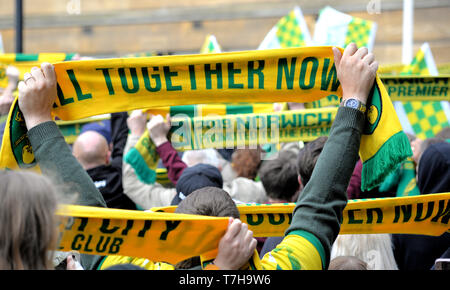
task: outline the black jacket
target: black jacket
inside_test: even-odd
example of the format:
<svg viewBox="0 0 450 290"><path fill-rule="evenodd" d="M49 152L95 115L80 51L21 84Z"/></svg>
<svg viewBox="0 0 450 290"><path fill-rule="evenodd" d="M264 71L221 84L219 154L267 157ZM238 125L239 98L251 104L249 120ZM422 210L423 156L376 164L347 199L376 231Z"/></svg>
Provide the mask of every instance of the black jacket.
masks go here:
<svg viewBox="0 0 450 290"><path fill-rule="evenodd" d="M112 208L136 210L137 209L135 204L128 196L124 194L122 184L122 163L124 146L125 146L128 134L128 128L126 122L128 115L125 111L121 113L115 113L111 114L111 140L113 144L113 148L111 156L111 162L107 165L103 165L87 170L87 172L95 184L98 189L102 194L108 208Z"/></svg>
<svg viewBox="0 0 450 290"><path fill-rule="evenodd" d="M412 235L406 234L394 234L392 238L394 249L394 255L398 266L400 270L429 270L433 267L435 260L442 256L450 247L450 233L445 233L440 236ZM443 142L431 145L424 151L420 159L418 174L418 186L421 194L429 194L450 192L450 143Z"/></svg>

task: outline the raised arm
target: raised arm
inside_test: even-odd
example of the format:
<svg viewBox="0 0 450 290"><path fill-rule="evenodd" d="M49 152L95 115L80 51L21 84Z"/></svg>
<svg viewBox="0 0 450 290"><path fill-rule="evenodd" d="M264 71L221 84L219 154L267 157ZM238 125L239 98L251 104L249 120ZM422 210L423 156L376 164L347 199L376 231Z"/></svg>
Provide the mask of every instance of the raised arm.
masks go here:
<svg viewBox="0 0 450 290"><path fill-rule="evenodd" d="M156 182L153 184L146 184L140 181L131 165L124 161L123 162L123 186L124 192L131 200L144 209L148 209L152 207L166 206L170 205L171 201L176 193L175 189L166 188ZM127 124L130 130L130 133L128 137L124 152L126 154L138 141L146 129L146 115L140 111L133 111L127 120Z"/></svg>
<svg viewBox="0 0 450 290"><path fill-rule="evenodd" d="M340 222L342 218L342 212L347 203L347 197L346 190L356 162L358 158L358 153L365 115L362 111L341 105L332 126L329 137L316 164L310 180L300 194L293 215L292 222L283 241L270 255L274 256L278 263L283 263L283 258L294 255L299 267L313 269L327 269L329 263L331 247L340 230ZM334 48L336 70L343 90L342 104L347 100L355 99L365 105L370 91L373 85L378 65L373 55L364 48L357 49L354 44L350 44L341 56L341 52ZM262 263L268 268L274 265L265 256ZM280 257L284 250L284 257Z"/></svg>
<svg viewBox="0 0 450 290"><path fill-rule="evenodd" d="M18 100L19 106L25 120L28 131L28 136L32 146L35 157L43 174L50 176L59 184L70 193L78 193L77 205L93 206L106 207L106 204L101 194L97 189L89 176L72 154L70 148L52 118L51 111L57 94L56 87L56 76L53 65L49 63L42 63L41 68L33 67L30 73L26 73L23 80L19 84L19 96Z"/></svg>
<svg viewBox="0 0 450 290"><path fill-rule="evenodd" d="M113 146L111 156L111 162L110 162L112 166L118 168L122 168L122 161L124 153L124 150L128 135L128 128L127 124L128 112L121 112L119 113L111 113L111 140Z"/></svg>
<svg viewBox="0 0 450 290"><path fill-rule="evenodd" d="M167 118L165 122L161 115L153 116L147 125L149 132L150 137L155 144L156 150L168 172L168 177L175 186L183 171L187 166L181 159L178 154L178 153L173 147L167 136L171 127L170 119L170 115L168 113Z"/></svg>
<svg viewBox="0 0 450 290"><path fill-rule="evenodd" d="M51 111L57 94L56 87L56 76L53 65L48 63L42 63L41 68L35 67L32 68L31 73L26 73L23 81L19 83L19 96L18 100L21 111L25 120L28 131L28 136L32 146L35 157L43 174L51 177L56 184L62 185L62 189L69 194L77 194L76 204L87 206L107 207L101 194L97 189L89 176L73 155L63 136L51 116ZM81 254L81 262L84 269L93 269L101 256Z"/></svg>

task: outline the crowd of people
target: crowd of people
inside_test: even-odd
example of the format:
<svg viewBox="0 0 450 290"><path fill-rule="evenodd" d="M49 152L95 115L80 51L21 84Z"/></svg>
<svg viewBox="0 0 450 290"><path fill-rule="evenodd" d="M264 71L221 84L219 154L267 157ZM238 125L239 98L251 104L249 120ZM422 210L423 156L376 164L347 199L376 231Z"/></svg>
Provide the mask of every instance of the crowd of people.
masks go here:
<svg viewBox="0 0 450 290"><path fill-rule="evenodd" d="M229 150L212 149L178 152L173 147L168 136L171 125L169 116L150 116L142 111L112 113L109 127L86 126L72 146L68 146L51 115L51 110L57 94L55 70L51 64L43 63L40 68L35 66L19 83L17 72L11 69L8 73L10 83L0 99L0 114L7 114L14 98L13 93L18 86L18 102L26 123L29 139L43 175L25 171L0 171L0 269L141 269L291 269L354 270L432 270L437 259L450 256L450 232L437 236L398 234L361 234L339 235L342 213L349 199L388 197L398 197L400 180L406 161L384 183L369 192L361 192L361 175L362 165L358 152L366 114L362 110L340 105L329 135L310 142L295 142L282 145L276 157L266 160L262 156L264 147ZM158 261L149 261L141 257L105 256L57 252L58 222L55 210L60 203L133 210L144 210L176 204L176 213L223 217L229 217L228 229L218 244L218 253L214 260L204 262L198 257L192 257L173 265ZM418 195L450 192L450 129L446 128L432 139L422 140L410 136ZM342 54L338 49L333 49L338 78L343 90L342 100L355 99L365 106L376 75L378 64L373 54L364 49L350 43ZM239 220L238 203L296 203L290 224L283 237L255 238L245 223ZM135 145L147 129L161 160L159 166L167 169L170 186L157 183L146 184L139 179L131 165L123 161L124 155Z"/></svg>

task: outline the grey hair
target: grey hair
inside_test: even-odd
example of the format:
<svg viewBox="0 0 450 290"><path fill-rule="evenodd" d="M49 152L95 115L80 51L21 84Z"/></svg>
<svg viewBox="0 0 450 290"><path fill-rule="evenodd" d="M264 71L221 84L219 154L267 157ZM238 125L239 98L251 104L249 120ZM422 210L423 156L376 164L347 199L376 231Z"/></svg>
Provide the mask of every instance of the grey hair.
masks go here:
<svg viewBox="0 0 450 290"><path fill-rule="evenodd" d="M399 270L395 260L392 247L391 236L388 234L346 234L344 235L339 235L332 246L331 259L341 256L354 256L360 259L366 263L368 270Z"/></svg>

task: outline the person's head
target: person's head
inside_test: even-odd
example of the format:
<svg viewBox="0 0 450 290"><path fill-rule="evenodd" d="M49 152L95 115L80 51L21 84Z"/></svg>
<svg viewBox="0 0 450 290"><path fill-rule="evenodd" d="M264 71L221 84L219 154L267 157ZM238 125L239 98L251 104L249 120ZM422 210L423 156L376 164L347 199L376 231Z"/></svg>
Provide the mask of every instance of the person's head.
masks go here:
<svg viewBox="0 0 450 290"><path fill-rule="evenodd" d="M95 131L86 131L78 136L72 147L73 154L83 167L83 168L87 170L98 166L105 165L109 163L110 153L109 146L104 136L100 134Z"/></svg>
<svg viewBox="0 0 450 290"><path fill-rule="evenodd" d="M94 131L102 135L106 140L109 145L112 141L111 130L111 120L109 119L108 119L96 122L88 123L82 126L80 134L82 134L88 131Z"/></svg>
<svg viewBox="0 0 450 290"><path fill-rule="evenodd" d="M340 256L331 260L329 265L328 270L367 270L367 265L365 262L358 258L353 256Z"/></svg>
<svg viewBox="0 0 450 290"><path fill-rule="evenodd" d="M420 156L422 153L421 146L423 142L423 140L419 138L415 138L414 140L410 141L411 148L413 153L412 160L413 158L414 162L416 165L417 166Z"/></svg>
<svg viewBox="0 0 450 290"><path fill-rule="evenodd" d="M129 263L125 263L127 264L119 264L113 265L109 267L105 268L105 270L129 270L127 271L134 270L147 270L143 267L139 266Z"/></svg>
<svg viewBox="0 0 450 290"><path fill-rule="evenodd" d="M297 172L299 180L304 188L310 179L316 163L323 148L328 138L329 137L323 136L325 137L320 137L310 142L306 143L304 147L300 151L297 157Z"/></svg>
<svg viewBox="0 0 450 290"><path fill-rule="evenodd" d="M185 168L183 172L177 182L176 187L176 194L171 203L171 205L177 205L184 199L196 190L205 187L212 187L223 188L223 181L222 176L219 170L215 167L211 165L207 164L197 164L193 166Z"/></svg>
<svg viewBox="0 0 450 290"><path fill-rule="evenodd" d="M405 132L406 136L407 136L410 143L414 141L415 139L416 141L416 136L410 133Z"/></svg>
<svg viewBox="0 0 450 290"><path fill-rule="evenodd" d="M1 235L0 240L0 269L33 269L37 270L42 269L51 269L53 266L51 255L48 253L56 247L57 239L57 220L55 214L58 202L55 188L50 180L43 176L30 172L8 171L0 171L0 231Z"/></svg>
<svg viewBox="0 0 450 290"><path fill-rule="evenodd" d="M341 234L343 235L338 235L332 246L330 257L331 260L341 256L350 256L355 257L365 262L368 270L398 270L392 246L392 243L390 234Z"/></svg>
<svg viewBox="0 0 450 290"><path fill-rule="evenodd" d="M428 146L422 154L418 167L417 176L417 185L421 194L427 194L449 192L450 190L450 143L443 141Z"/></svg>
<svg viewBox="0 0 450 290"><path fill-rule="evenodd" d="M220 169L220 162L216 150L212 149L204 149L200 150L192 150L184 152L182 157L182 161L189 167L196 166L194 165L201 164L208 164L212 166L216 167Z"/></svg>
<svg viewBox="0 0 450 290"><path fill-rule="evenodd" d="M214 187L204 187L196 190L180 202L175 211L175 213L190 214L220 217L232 217L238 219L240 215L235 203L227 192L220 188ZM178 263L175 267L179 269L188 269L200 265L200 257L193 257Z"/></svg>
<svg viewBox="0 0 450 290"><path fill-rule="evenodd" d="M444 128L434 136L437 138L448 139L450 139L450 127L446 127Z"/></svg>
<svg viewBox="0 0 450 290"><path fill-rule="evenodd" d="M426 150L429 147L434 144L439 143L445 142L445 140L440 138L430 138L423 140L417 141L417 139L413 142L414 146L413 154L413 158L416 164L417 170L418 170L419 165L421 158L423 154Z"/></svg>
<svg viewBox="0 0 450 290"><path fill-rule="evenodd" d="M267 195L271 201L290 202L296 199L297 193L300 191L295 161L296 155L290 151L281 151L276 159L266 160L263 162L259 171L259 176Z"/></svg>
<svg viewBox="0 0 450 290"><path fill-rule="evenodd" d="M227 192L220 188L216 187L207 186L194 191L179 203L175 211L176 213L191 214L220 217L227 217L240 218L240 215L235 203Z"/></svg>
<svg viewBox="0 0 450 290"><path fill-rule="evenodd" d="M232 165L233 169L236 173L237 177L243 177L254 180L257 177L261 162L261 157L262 149L259 147L255 149L237 149L233 152L232 157Z"/></svg>

